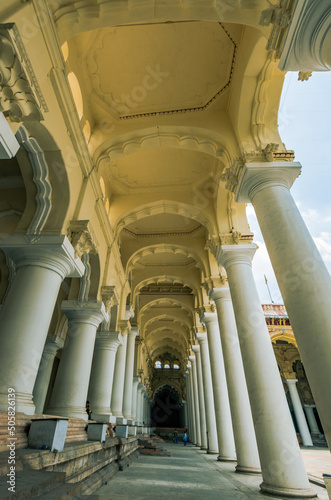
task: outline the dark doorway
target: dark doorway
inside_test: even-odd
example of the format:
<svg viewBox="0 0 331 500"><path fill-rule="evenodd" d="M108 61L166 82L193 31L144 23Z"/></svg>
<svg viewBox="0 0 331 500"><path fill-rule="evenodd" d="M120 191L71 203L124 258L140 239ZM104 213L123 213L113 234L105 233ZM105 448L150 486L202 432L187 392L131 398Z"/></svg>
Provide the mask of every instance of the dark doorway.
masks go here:
<svg viewBox="0 0 331 500"><path fill-rule="evenodd" d="M169 385L165 385L156 392L154 399L154 405L152 409L152 427L162 427L179 428L181 425L180 410L179 406L180 398L177 390Z"/></svg>

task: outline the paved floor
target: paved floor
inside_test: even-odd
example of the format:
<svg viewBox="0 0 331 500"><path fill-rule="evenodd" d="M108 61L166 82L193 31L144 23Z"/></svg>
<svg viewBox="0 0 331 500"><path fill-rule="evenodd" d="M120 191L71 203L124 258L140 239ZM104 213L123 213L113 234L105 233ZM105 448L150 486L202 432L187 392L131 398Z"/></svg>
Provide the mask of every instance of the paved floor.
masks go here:
<svg viewBox="0 0 331 500"><path fill-rule="evenodd" d="M261 481L261 476L253 476L234 473L234 464L217 462L214 455L208 455L190 444L185 447L181 444L176 445L167 443L163 446L171 453L171 457L147 456L141 456L122 472L118 473L108 484L103 486L96 492L102 500L171 500L175 498L179 500L255 500L263 498L259 492L259 485ZM314 485L320 499L325 500L329 499L325 489ZM314 459L310 456L305 459L313 463ZM275 498L271 496L267 496L270 500Z"/></svg>

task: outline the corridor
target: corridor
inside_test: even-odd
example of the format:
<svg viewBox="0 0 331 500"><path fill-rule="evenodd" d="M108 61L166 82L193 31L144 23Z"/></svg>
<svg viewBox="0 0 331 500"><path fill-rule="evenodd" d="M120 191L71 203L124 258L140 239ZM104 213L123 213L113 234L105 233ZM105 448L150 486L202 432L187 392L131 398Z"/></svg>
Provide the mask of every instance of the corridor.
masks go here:
<svg viewBox="0 0 331 500"><path fill-rule="evenodd" d="M174 498L178 500L192 500L196 499L217 500L253 500L262 498L259 492L259 485L261 481L261 475L253 476L234 473L234 463L217 462L215 455L208 455L191 445L184 447L181 442L177 445L166 443L164 447L171 453L171 457L155 456L141 456L122 472L118 473L108 484L103 486L96 492L101 500L151 500L157 498L161 500L170 500ZM328 500L328 496L325 489L314 485L319 499ZM271 500L276 497L268 496Z"/></svg>

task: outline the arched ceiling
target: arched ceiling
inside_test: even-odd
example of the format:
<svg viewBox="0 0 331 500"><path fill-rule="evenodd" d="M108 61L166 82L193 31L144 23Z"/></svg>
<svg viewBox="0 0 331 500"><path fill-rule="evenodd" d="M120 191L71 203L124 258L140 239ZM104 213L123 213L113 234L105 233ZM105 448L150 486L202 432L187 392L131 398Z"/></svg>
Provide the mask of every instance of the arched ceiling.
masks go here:
<svg viewBox="0 0 331 500"><path fill-rule="evenodd" d="M211 237L236 233L250 235L244 209L237 205L226 190L220 176L237 155L261 148L266 137L278 142L277 124L266 127L265 118L272 116L278 101L282 79L265 47L269 30L259 25L261 11L269 6L267 0L239 0L235 2L152 1L132 2L58 0L52 7L69 79L86 142L99 177L104 202L120 253L121 261L131 292L127 300L133 305L135 312L132 322L137 324L149 361L166 353L173 355L185 366L192 341L192 330L199 325L194 310L209 301L202 287L204 280L219 273L218 267L209 252L207 242Z"/></svg>

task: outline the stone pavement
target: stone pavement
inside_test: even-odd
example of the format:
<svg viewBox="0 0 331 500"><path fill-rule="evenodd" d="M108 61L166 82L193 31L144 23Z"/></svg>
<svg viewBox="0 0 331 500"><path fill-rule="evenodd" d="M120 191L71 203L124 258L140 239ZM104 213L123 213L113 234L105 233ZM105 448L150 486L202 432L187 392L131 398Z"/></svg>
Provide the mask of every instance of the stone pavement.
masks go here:
<svg viewBox="0 0 331 500"><path fill-rule="evenodd" d="M263 498L259 492L259 485L262 479L260 475L254 476L234 473L234 463L225 463L216 461L215 455L208 455L192 445L184 447L181 442L177 445L166 443L165 448L170 451L172 457L155 457L141 456L122 472L118 473L108 484L103 486L95 493L99 495L100 500L153 500L171 500L175 498L179 500L257 500ZM326 489L319 486L312 485L321 500L328 500ZM314 462L313 451L309 451L309 455L305 459L313 466ZM267 497L272 500L274 496Z"/></svg>

